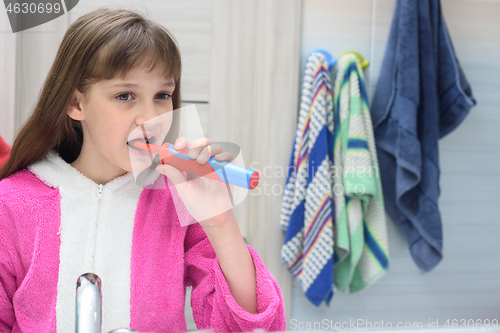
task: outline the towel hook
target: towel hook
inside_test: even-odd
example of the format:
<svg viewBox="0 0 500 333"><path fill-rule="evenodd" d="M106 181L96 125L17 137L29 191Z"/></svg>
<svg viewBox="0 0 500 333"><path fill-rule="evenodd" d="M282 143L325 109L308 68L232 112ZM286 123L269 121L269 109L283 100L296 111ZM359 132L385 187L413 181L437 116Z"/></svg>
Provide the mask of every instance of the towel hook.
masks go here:
<svg viewBox="0 0 500 333"><path fill-rule="evenodd" d="M337 59L331 56L331 54L327 51L323 49L319 49L312 51L308 56L308 57L313 53L317 53L315 52L321 53L324 55L329 67L329 71L331 71L337 62Z"/></svg>
<svg viewBox="0 0 500 333"><path fill-rule="evenodd" d="M369 65L370 64L368 60L364 59L358 52L354 51L350 51L343 53L341 57L342 57L347 54L354 54L357 58L360 63L361 66L363 70L367 68Z"/></svg>

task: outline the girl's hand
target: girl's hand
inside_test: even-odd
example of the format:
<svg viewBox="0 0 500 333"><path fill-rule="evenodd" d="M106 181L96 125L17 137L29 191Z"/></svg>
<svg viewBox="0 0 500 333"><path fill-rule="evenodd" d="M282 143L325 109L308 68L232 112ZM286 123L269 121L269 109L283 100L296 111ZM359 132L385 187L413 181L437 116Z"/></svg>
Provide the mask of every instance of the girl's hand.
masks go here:
<svg viewBox="0 0 500 333"><path fill-rule="evenodd" d="M217 225L221 225L233 219L234 221L232 197L234 186L218 181L186 173L186 176L178 169L170 165L162 164L157 167L156 171L165 175L170 179L175 186L178 194L188 211L202 226ZM221 146L217 145L211 145L208 139L204 138L190 142L181 137L176 140L174 146L175 150L189 149L189 157L195 158L198 163L202 165L206 163L212 155L217 161L233 161L234 157L229 153L223 151Z"/></svg>
<svg viewBox="0 0 500 333"><path fill-rule="evenodd" d="M216 254L219 264L233 296L237 303L248 312L253 314L257 313L256 285L255 268L250 254L242 236L232 210L232 197L234 185L229 185L219 181L189 174L185 175L176 168L170 165L160 165L155 170L165 175L173 182L179 196L193 218L197 220L204 230ZM174 148L178 151L186 148L190 149L189 156L201 164L205 164L211 156L220 161L233 161L234 157L217 145L210 145L208 139L197 140L190 143L184 138L178 138L175 143Z"/></svg>

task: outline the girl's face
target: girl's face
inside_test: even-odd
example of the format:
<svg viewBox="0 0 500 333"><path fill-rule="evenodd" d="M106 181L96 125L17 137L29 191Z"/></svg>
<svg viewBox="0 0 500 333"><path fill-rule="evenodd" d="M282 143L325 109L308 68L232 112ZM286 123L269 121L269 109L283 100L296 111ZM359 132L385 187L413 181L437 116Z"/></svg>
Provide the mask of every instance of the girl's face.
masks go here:
<svg viewBox="0 0 500 333"><path fill-rule="evenodd" d="M130 148L127 144L128 140L143 137L140 125L144 125L149 136L159 135L162 120L168 119L165 114L173 110L172 94L175 88L174 79L168 80L160 76L161 70L157 69L148 73L144 68L134 68L123 79L115 78L94 83L86 93L82 93L76 90L67 112L70 117L81 121L84 138L81 152L78 158L72 165L89 178L101 184L127 172L138 172L132 169L131 159L150 158L140 151ZM150 139L150 143L161 144L162 137Z"/></svg>

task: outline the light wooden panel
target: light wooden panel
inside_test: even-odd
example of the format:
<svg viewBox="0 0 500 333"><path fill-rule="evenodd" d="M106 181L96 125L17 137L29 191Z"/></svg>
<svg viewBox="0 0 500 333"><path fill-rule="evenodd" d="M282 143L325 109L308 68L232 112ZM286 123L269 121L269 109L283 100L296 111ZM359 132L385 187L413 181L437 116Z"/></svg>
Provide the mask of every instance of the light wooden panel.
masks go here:
<svg viewBox="0 0 500 333"><path fill-rule="evenodd" d="M183 100L192 101L208 101L209 85L210 38L211 12L211 0L195 0L173 1L149 0L138 3L130 0L121 2L111 1L88 0L82 1L70 12L70 23L74 22L77 18L86 13L102 6L113 8L136 10L152 20L161 24L169 30L178 43L183 63L181 94Z"/></svg>
<svg viewBox="0 0 500 333"><path fill-rule="evenodd" d="M282 264L280 254L284 236L279 224L284 177L275 177L275 171L280 168L287 169L296 123L296 115L298 108L298 96L300 45L300 0L250 1L214 0L212 34L209 131L214 140L234 142L239 145L249 166L261 172L259 186L249 194L243 202L236 207L235 214L248 243L257 251L271 273L281 286L288 317L290 313L290 301L291 281L290 274ZM264 174L263 167L270 167L272 172ZM269 190L273 185L277 190L273 195Z"/></svg>

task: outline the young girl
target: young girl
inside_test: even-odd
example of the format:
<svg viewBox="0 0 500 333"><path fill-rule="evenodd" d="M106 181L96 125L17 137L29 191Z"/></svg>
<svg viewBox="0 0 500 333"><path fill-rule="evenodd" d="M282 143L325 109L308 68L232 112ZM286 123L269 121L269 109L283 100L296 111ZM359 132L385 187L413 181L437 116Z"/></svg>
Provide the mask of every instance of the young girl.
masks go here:
<svg viewBox="0 0 500 333"><path fill-rule="evenodd" d="M78 277L89 272L97 274L102 282L102 332L126 326L142 332L186 332L184 305L186 287L192 286L191 304L198 329L210 328L224 332L263 330L276 331L285 329L284 307L280 288L253 249L245 244L231 210L183 228L179 220L190 218L189 206L209 210L221 199L221 194L209 192L196 180L186 179L180 171L170 166L158 166L158 179L169 184L184 182L182 195L169 186L164 189L142 188L135 183L131 167L128 136L134 129L150 120L180 107L180 53L170 34L162 27L131 11L100 9L81 17L70 26L64 37L33 113L14 141L9 161L0 171L0 332L75 332L75 290ZM211 155L220 160L228 160L230 155L215 147L191 148L190 155L203 165ZM190 148L190 143L182 137L175 142L175 149ZM173 201L181 196L186 208L177 214Z"/></svg>

